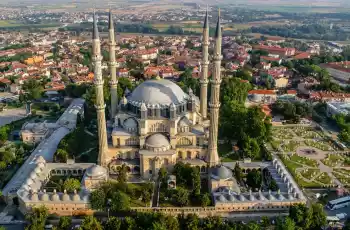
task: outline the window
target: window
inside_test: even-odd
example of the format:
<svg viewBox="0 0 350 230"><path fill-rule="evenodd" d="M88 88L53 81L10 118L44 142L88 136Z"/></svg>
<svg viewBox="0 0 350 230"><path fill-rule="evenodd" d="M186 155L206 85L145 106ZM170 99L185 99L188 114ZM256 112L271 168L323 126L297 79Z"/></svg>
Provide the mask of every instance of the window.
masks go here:
<svg viewBox="0 0 350 230"><path fill-rule="evenodd" d="M149 170L149 174L152 174L152 170Z"/></svg>

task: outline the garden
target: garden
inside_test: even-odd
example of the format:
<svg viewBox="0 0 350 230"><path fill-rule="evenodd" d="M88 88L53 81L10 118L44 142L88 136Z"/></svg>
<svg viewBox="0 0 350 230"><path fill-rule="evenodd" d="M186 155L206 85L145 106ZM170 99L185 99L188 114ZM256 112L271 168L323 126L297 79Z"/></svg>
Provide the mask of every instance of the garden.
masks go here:
<svg viewBox="0 0 350 230"><path fill-rule="evenodd" d="M195 167L191 167L190 165L179 162L174 167L173 175L176 177L176 187L168 186L167 180L169 176L165 168L161 168L158 175L158 178L160 182L159 201L159 206L164 207L181 206L179 207L190 206L207 206L211 204L210 196L208 190L207 179L201 179L200 174L199 168Z"/></svg>
<svg viewBox="0 0 350 230"><path fill-rule="evenodd" d="M62 192L65 190L70 193L74 192L74 190L80 191L81 185L82 176L78 176L68 175L66 176L52 176L50 177L48 182L44 185L43 184L42 190L44 190L44 189L48 192L53 192L53 190L56 190L58 192Z"/></svg>
<svg viewBox="0 0 350 230"><path fill-rule="evenodd" d="M344 158L339 154L331 153L333 154L327 154L327 157L321 160L323 164L325 164L327 166L332 167L336 167L338 165L342 165L344 161Z"/></svg>
<svg viewBox="0 0 350 230"><path fill-rule="evenodd" d="M305 140L304 143L308 146L313 147L319 149L323 151L332 151L335 149L332 146L332 144L327 142L324 140L312 140L308 139L310 140Z"/></svg>

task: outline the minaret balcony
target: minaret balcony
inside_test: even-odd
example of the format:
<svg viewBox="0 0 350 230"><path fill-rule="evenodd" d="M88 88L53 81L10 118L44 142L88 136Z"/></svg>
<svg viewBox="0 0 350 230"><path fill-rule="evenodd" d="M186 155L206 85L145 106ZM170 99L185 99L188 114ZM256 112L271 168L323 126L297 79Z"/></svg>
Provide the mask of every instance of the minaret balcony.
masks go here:
<svg viewBox="0 0 350 230"><path fill-rule="evenodd" d="M116 68L118 65L118 63L116 62L108 62L108 64L111 68L112 67Z"/></svg>
<svg viewBox="0 0 350 230"><path fill-rule="evenodd" d="M218 85L220 85L222 81L221 79L217 80L219 79L212 79L210 80L211 84Z"/></svg>
<svg viewBox="0 0 350 230"><path fill-rule="evenodd" d="M117 86L118 82L119 81L115 81L111 80L110 82L109 80L109 84L113 87L113 86Z"/></svg>
<svg viewBox="0 0 350 230"><path fill-rule="evenodd" d="M95 78L94 83L95 85L100 86L98 85L103 85L104 84L104 80L102 79Z"/></svg>
<svg viewBox="0 0 350 230"><path fill-rule="evenodd" d="M101 55L94 55L92 58L92 60L93 62L102 61L102 59L103 59Z"/></svg>
<svg viewBox="0 0 350 230"><path fill-rule="evenodd" d="M223 59L223 56L218 54L215 54L213 57L214 62L215 61L219 61Z"/></svg>
<svg viewBox="0 0 350 230"><path fill-rule="evenodd" d="M208 61L203 61L200 63L204 66L207 66L211 63Z"/></svg>
<svg viewBox="0 0 350 230"><path fill-rule="evenodd" d="M212 103L209 103L209 107L212 108L216 108L216 109L220 108L221 104L222 103L214 103L216 104Z"/></svg>
<svg viewBox="0 0 350 230"><path fill-rule="evenodd" d="M105 103L104 105L95 105L96 110L104 110L106 107Z"/></svg>
<svg viewBox="0 0 350 230"><path fill-rule="evenodd" d="M209 80L207 79L203 79L202 81L202 78L199 82L201 83L199 84L208 84L209 82Z"/></svg>

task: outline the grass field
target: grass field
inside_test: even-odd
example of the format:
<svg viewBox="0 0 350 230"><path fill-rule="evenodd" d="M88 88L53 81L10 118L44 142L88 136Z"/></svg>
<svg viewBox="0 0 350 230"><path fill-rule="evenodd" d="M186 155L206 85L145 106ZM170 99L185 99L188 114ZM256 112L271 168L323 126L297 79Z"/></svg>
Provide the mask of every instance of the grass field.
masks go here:
<svg viewBox="0 0 350 230"><path fill-rule="evenodd" d="M16 27L23 26L24 24L11 20L0 20L0 28L11 27Z"/></svg>

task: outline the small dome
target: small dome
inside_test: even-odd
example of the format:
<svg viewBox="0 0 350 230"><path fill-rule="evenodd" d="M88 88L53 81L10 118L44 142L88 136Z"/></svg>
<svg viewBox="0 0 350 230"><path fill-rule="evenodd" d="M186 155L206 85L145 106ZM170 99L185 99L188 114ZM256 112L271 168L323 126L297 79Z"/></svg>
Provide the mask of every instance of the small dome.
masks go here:
<svg viewBox="0 0 350 230"><path fill-rule="evenodd" d="M147 111L147 107L145 103L142 103L141 106L141 111Z"/></svg>
<svg viewBox="0 0 350 230"><path fill-rule="evenodd" d="M30 185L33 184L33 180L31 178L27 178L25 183L26 185Z"/></svg>
<svg viewBox="0 0 350 230"><path fill-rule="evenodd" d="M74 191L73 200L74 201L80 201L81 200L80 195L76 192L78 191Z"/></svg>
<svg viewBox="0 0 350 230"><path fill-rule="evenodd" d="M181 127L187 127L191 125L191 124L190 120L186 117L185 117L181 118L182 119L178 122L178 126Z"/></svg>
<svg viewBox="0 0 350 230"><path fill-rule="evenodd" d="M49 197L47 193L46 192L45 190L41 195L40 200L43 201L49 201Z"/></svg>
<svg viewBox="0 0 350 230"><path fill-rule="evenodd" d="M33 170L30 174L30 178L34 180L37 176L37 175Z"/></svg>
<svg viewBox="0 0 350 230"><path fill-rule="evenodd" d="M224 196L222 195L221 195L217 197L217 200L221 202L226 202L226 200Z"/></svg>
<svg viewBox="0 0 350 230"><path fill-rule="evenodd" d="M232 171L226 167L225 166L222 166L215 168L213 174L220 179L223 179L224 180L232 178Z"/></svg>
<svg viewBox="0 0 350 230"><path fill-rule="evenodd" d="M62 196L62 201L70 201L71 200L69 194L68 195L66 190L65 190Z"/></svg>
<svg viewBox="0 0 350 230"><path fill-rule="evenodd" d="M294 200L294 198L293 194L289 193L288 196L288 200Z"/></svg>
<svg viewBox="0 0 350 230"><path fill-rule="evenodd" d="M278 195L277 193L277 199L281 201L285 199L283 195L279 193Z"/></svg>
<svg viewBox="0 0 350 230"><path fill-rule="evenodd" d="M262 201L266 199L262 193L260 192L259 193L258 198L261 202Z"/></svg>
<svg viewBox="0 0 350 230"><path fill-rule="evenodd" d="M234 202L236 200L234 196L233 195L229 195L228 198L228 199L230 202Z"/></svg>
<svg viewBox="0 0 350 230"><path fill-rule="evenodd" d="M36 174L42 173L40 172L42 171L40 166L37 166L34 171L35 171Z"/></svg>
<svg viewBox="0 0 350 230"><path fill-rule="evenodd" d="M54 201L60 201L59 195L57 194L55 190L54 191L54 192L51 196L51 200Z"/></svg>
<svg viewBox="0 0 350 230"><path fill-rule="evenodd" d="M252 201L256 200L255 199L254 195L252 194L249 195L249 200Z"/></svg>
<svg viewBox="0 0 350 230"><path fill-rule="evenodd" d="M267 196L268 200L272 201L276 199L269 191L268 198Z"/></svg>
<svg viewBox="0 0 350 230"><path fill-rule="evenodd" d="M127 119L123 122L123 124L124 128L129 130L130 129L135 130L133 129L137 129L138 125L137 126L137 121L133 118L129 118Z"/></svg>
<svg viewBox="0 0 350 230"><path fill-rule="evenodd" d="M29 197L31 201L38 201L38 194L36 192L32 191Z"/></svg>
<svg viewBox="0 0 350 230"><path fill-rule="evenodd" d="M173 103L171 103L170 106L170 110L174 110L172 111L176 110L176 105Z"/></svg>
<svg viewBox="0 0 350 230"><path fill-rule="evenodd" d="M43 163L45 164L46 162L44 158L42 157L44 156L38 156L35 161L36 164Z"/></svg>
<svg viewBox="0 0 350 230"><path fill-rule="evenodd" d="M25 184L23 184L20 189L26 191L30 191L31 187L29 185Z"/></svg>
<svg viewBox="0 0 350 230"><path fill-rule="evenodd" d="M158 148L167 150L170 148L170 144L168 138L162 134L158 133L157 133L150 136L146 139L146 145L147 149L155 151L160 151L152 148Z"/></svg>
<svg viewBox="0 0 350 230"><path fill-rule="evenodd" d="M239 199L241 201L245 201L245 198L243 194L240 194Z"/></svg>
<svg viewBox="0 0 350 230"><path fill-rule="evenodd" d="M98 165L94 165L90 167L86 170L86 175L90 177L98 177L105 176L107 174L107 170L103 167Z"/></svg>

